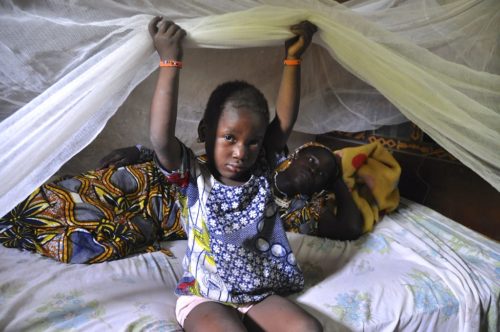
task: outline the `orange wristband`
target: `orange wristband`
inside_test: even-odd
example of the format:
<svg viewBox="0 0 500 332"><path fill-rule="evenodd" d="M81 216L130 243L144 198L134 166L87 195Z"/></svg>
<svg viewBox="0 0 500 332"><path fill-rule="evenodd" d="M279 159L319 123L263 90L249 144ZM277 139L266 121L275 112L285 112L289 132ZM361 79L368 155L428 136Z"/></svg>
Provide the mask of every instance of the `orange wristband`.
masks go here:
<svg viewBox="0 0 500 332"><path fill-rule="evenodd" d="M172 60L160 60L160 62L159 66L162 67L171 67L182 68L183 64L182 65L182 61Z"/></svg>
<svg viewBox="0 0 500 332"><path fill-rule="evenodd" d="M284 59L283 63L285 64L283 65L292 66L297 66L301 64L301 59Z"/></svg>

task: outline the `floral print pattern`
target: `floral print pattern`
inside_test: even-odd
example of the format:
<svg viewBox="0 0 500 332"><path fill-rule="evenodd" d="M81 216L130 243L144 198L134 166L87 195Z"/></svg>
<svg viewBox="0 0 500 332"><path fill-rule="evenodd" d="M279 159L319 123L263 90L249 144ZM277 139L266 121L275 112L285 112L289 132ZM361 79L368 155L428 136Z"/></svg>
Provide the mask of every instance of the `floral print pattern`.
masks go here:
<svg viewBox="0 0 500 332"><path fill-rule="evenodd" d="M303 272L306 286L304 290L289 297L321 320L326 331L496 331L499 322L498 305L500 297L500 244L463 227L420 205L403 200L400 209L382 220L371 233L355 241L335 241L294 233L287 234L290 245ZM172 257L158 251L94 265L71 265L63 264L39 255L0 247L0 331L182 331L175 319L175 300L174 290L183 271L181 261L187 247L186 240L163 242L162 247L172 250Z"/></svg>

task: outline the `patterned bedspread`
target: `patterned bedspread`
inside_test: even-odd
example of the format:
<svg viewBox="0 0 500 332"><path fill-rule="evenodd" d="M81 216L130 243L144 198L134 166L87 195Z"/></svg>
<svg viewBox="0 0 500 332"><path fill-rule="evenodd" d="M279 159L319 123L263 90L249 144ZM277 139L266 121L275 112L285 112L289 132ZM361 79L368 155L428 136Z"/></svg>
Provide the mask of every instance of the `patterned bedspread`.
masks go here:
<svg viewBox="0 0 500 332"><path fill-rule="evenodd" d="M291 298L321 319L327 331L499 331L498 308L500 300L500 244L484 237L444 217L435 211L403 199L398 211L388 216L370 233L356 241L342 242L289 233L289 237L306 279L307 289ZM169 257L162 252L143 254L116 261L87 265L67 265L32 253L0 247L0 331L181 331L174 318L175 297L173 290L181 271L181 262L185 241L174 241L161 244L173 252L175 257Z"/></svg>

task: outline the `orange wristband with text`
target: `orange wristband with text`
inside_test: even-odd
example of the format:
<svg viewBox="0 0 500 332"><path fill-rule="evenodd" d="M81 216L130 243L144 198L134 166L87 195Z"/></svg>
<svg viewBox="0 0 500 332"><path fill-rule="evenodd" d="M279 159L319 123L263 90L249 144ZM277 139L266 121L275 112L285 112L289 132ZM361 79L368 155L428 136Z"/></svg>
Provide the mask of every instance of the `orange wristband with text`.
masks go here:
<svg viewBox="0 0 500 332"><path fill-rule="evenodd" d="M160 67L171 67L182 68L183 65L181 61L173 60L160 60Z"/></svg>

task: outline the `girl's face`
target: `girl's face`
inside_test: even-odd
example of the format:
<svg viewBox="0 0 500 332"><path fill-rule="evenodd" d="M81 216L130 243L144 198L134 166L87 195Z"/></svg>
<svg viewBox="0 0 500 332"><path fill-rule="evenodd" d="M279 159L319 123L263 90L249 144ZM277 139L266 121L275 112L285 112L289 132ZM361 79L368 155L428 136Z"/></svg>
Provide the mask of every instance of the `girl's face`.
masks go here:
<svg viewBox="0 0 500 332"><path fill-rule="evenodd" d="M244 107L237 108L233 107L231 103L228 103L222 112L215 133L215 137L213 143L213 162L212 166L218 173L218 180L227 185L237 185L246 182L250 177L252 168L256 161L263 143L267 127L267 123L263 116L251 109Z"/></svg>
<svg viewBox="0 0 500 332"><path fill-rule="evenodd" d="M299 193L311 196L313 193L318 193L327 188L330 180L337 172L337 164L335 158L331 152L323 148L314 146L310 146L302 149L295 155L287 169L279 173L279 176L275 179L279 182L278 187L283 189L286 194L291 196Z"/></svg>

